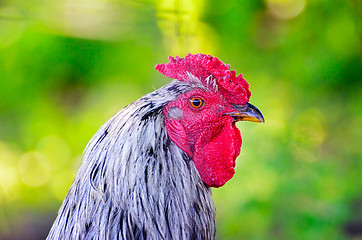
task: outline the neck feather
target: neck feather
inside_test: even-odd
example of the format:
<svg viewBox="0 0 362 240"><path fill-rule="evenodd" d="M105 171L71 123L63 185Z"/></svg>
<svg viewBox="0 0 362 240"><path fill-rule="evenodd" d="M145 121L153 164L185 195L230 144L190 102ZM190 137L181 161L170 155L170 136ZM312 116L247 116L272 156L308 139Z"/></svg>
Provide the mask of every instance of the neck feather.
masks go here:
<svg viewBox="0 0 362 240"><path fill-rule="evenodd" d="M213 239L215 234L214 209L211 197L211 190L202 182L193 162L168 136L164 124L163 107L170 101L174 100L179 94L190 90L190 84L174 81L164 87L147 95L126 107L104 124L91 140L86 149L84 159L74 182L61 208L49 235L47 239L57 239L61 237L112 239L160 239Z"/></svg>

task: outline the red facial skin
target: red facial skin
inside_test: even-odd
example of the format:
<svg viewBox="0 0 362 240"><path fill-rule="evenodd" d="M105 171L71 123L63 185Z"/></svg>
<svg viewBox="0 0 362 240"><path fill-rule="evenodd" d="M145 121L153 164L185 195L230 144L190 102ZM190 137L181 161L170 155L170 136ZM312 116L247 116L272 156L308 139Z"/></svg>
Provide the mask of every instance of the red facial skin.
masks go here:
<svg viewBox="0 0 362 240"><path fill-rule="evenodd" d="M165 108L163 112L165 115L165 123L168 135L183 151L191 157L200 175L203 182L210 187L220 187L233 177L236 157L239 155L242 142L240 132L236 127L231 116L223 116L224 113L235 111L231 104L212 91L199 89L195 89L185 94L180 96L174 101L169 103ZM200 108L194 108L190 103L191 97L198 97L202 99L204 103ZM175 108L183 113L179 118L175 118L170 114L170 110Z"/></svg>

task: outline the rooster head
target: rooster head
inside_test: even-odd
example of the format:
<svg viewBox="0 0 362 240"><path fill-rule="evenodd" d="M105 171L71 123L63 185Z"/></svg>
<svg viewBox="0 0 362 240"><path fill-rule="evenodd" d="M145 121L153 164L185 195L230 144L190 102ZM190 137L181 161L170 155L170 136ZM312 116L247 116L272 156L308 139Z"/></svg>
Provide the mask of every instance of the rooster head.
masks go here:
<svg viewBox="0 0 362 240"><path fill-rule="evenodd" d="M223 63L218 58L203 54L188 54L185 58L175 57L169 57L170 63L156 65L156 69L166 76L192 85L191 90L178 96L175 100L168 103L163 110L165 117L165 124L168 136L179 147L193 160L203 182L210 187L220 187L233 177L236 159L240 152L242 141L240 131L234 124L238 121L264 122L263 116L259 110L248 102L251 95L248 84L241 74L237 76L234 70L230 71L230 66Z"/></svg>

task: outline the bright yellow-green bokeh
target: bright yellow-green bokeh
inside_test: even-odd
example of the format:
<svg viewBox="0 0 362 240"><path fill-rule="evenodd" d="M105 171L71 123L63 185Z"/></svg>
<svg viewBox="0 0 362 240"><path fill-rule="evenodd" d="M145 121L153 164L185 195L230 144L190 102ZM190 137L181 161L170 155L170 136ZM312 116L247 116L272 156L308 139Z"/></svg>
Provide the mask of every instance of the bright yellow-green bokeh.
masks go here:
<svg viewBox="0 0 362 240"><path fill-rule="evenodd" d="M243 122L236 124L241 130L243 141L241 154L237 161L235 177L222 188L212 190L217 210L217 239L359 239L362 235L352 236L348 226L361 223L362 215L360 210L362 181L361 150L361 78L360 13L361 5L358 1L294 0L245 0L241 1L169 0L152 1L148 0L84 0L20 1L8 0L0 5L0 239L26 239L28 227L40 232L44 238L80 166L85 146L94 133L112 116L129 103L170 81L154 69L155 64L167 62L167 57L201 52L218 57L238 72L249 82L252 95L250 102L258 107L265 116L265 124Z"/></svg>

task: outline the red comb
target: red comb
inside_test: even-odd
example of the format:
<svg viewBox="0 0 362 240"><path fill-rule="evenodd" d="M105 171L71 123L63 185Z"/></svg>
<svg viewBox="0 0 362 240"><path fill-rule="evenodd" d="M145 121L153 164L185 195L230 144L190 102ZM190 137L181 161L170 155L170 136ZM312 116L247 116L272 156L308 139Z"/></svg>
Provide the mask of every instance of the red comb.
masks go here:
<svg viewBox="0 0 362 240"><path fill-rule="evenodd" d="M188 53L183 59L177 56L174 58L170 56L169 59L170 63L156 65L156 69L167 77L177 79L181 81L191 81L189 78L188 73L200 79L203 84L209 88L213 88L214 87L207 84L206 79L210 76L216 80L219 93L223 95L229 101L236 104L244 104L249 101L250 96L249 85L240 73L237 77L235 70L230 71L230 65L226 65L217 58L210 55L200 54L192 54Z"/></svg>

